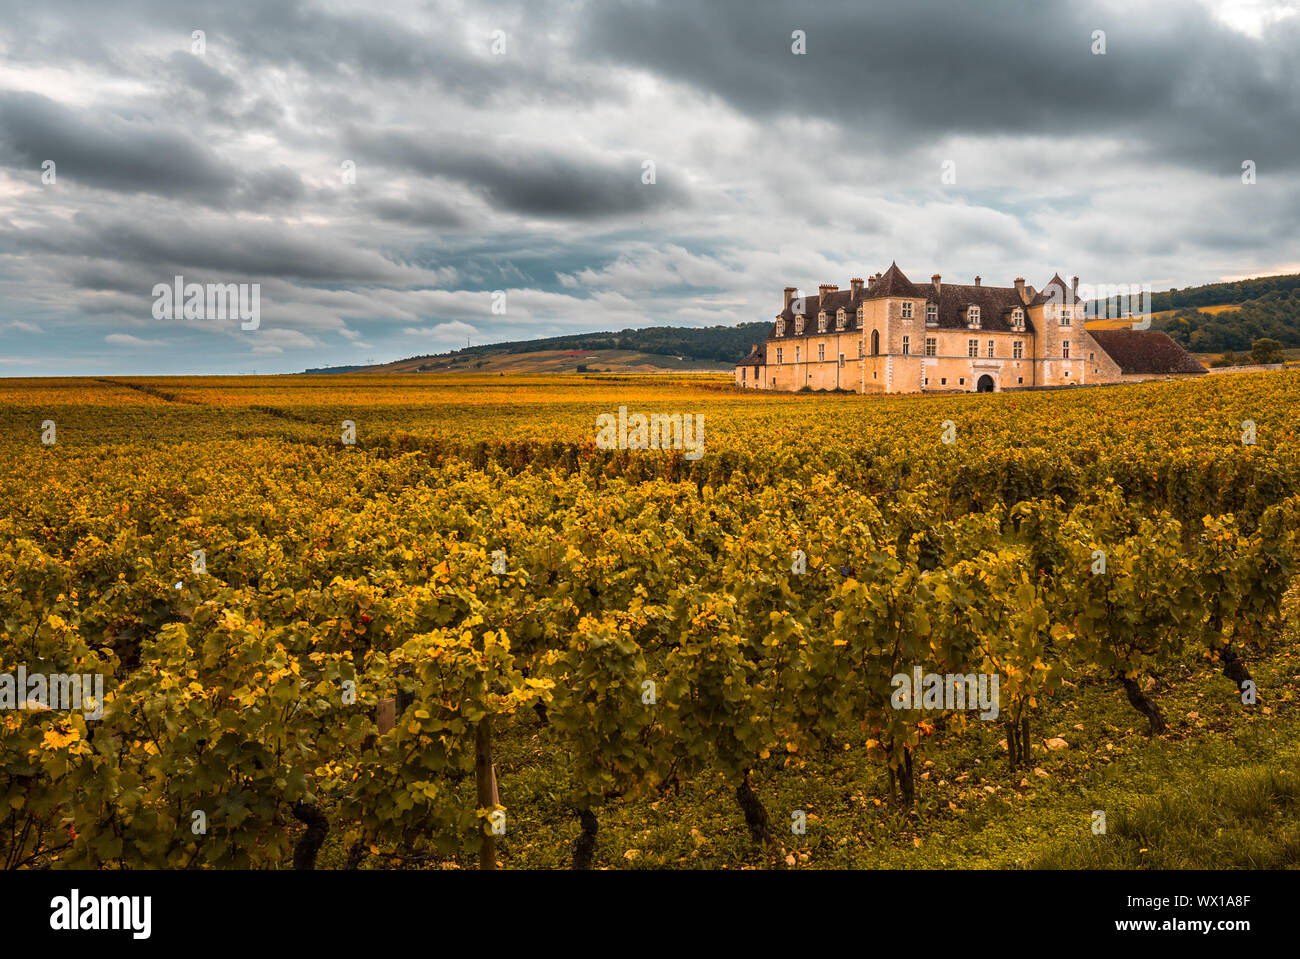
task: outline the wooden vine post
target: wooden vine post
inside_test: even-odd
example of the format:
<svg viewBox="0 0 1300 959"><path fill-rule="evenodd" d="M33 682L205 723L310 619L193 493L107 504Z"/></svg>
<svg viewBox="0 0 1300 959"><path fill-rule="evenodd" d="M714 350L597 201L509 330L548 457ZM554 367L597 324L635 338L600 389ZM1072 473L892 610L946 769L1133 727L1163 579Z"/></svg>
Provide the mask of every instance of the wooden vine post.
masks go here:
<svg viewBox="0 0 1300 959"><path fill-rule="evenodd" d="M497 802L494 771L491 759L491 737L490 716L485 715L476 726L476 771L477 801L479 808L495 809ZM490 820L484 824L478 867L482 870L494 870L496 866L496 844Z"/></svg>

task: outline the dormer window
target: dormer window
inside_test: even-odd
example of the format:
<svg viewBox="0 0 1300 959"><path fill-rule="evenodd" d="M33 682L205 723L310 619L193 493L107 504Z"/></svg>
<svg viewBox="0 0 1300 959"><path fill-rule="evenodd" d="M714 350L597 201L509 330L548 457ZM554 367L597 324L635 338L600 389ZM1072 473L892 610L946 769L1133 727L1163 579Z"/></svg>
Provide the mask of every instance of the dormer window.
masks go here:
<svg viewBox="0 0 1300 959"><path fill-rule="evenodd" d="M823 334L826 330L827 318L826 313L823 311L819 313L818 320L818 332Z"/></svg>
<svg viewBox="0 0 1300 959"><path fill-rule="evenodd" d="M845 310L841 308L837 311L836 324L837 330L842 330L845 328L846 318Z"/></svg>
<svg viewBox="0 0 1300 959"><path fill-rule="evenodd" d="M776 336L780 337L784 335L785 327L785 320L782 318L778 318L776 326Z"/></svg>
<svg viewBox="0 0 1300 959"><path fill-rule="evenodd" d="M938 326L938 313L937 304L929 303L926 308L926 321L927 325L934 326Z"/></svg>
<svg viewBox="0 0 1300 959"><path fill-rule="evenodd" d="M858 309L856 314L859 326L860 329L864 321L865 311L864 307L860 306Z"/></svg>
<svg viewBox="0 0 1300 959"><path fill-rule="evenodd" d="M1022 308L1018 307L1012 310L1012 326L1017 329L1023 329L1024 325L1024 313Z"/></svg>
<svg viewBox="0 0 1300 959"><path fill-rule="evenodd" d="M968 326L973 329L980 328L981 324L980 309L978 306L969 306L967 316Z"/></svg>
<svg viewBox="0 0 1300 959"><path fill-rule="evenodd" d="M798 335L803 333L804 327L804 316L798 315L795 319L795 334Z"/></svg>

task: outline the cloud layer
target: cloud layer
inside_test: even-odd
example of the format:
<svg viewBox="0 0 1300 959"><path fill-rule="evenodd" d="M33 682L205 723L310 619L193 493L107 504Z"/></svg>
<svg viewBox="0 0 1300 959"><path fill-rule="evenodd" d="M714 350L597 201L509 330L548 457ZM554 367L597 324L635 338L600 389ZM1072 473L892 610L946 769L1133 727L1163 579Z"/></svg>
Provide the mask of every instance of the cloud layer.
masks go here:
<svg viewBox="0 0 1300 959"><path fill-rule="evenodd" d="M1300 271L1294 224L1300 209L1300 22L1294 3L1224 0L936 3L566 2L223 3L146 0L103 6L56 0L41 5L2 4L0 49L0 374L290 371L435 352L464 344L630 326L728 324L772 317L786 284L808 289L898 264L911 275L1040 283L1055 271L1096 282L1148 282L1158 289L1268 272ZM260 283L262 324L248 332L235 320L154 320L151 290L178 275L193 283ZM506 313L493 312L493 291L506 291Z"/></svg>

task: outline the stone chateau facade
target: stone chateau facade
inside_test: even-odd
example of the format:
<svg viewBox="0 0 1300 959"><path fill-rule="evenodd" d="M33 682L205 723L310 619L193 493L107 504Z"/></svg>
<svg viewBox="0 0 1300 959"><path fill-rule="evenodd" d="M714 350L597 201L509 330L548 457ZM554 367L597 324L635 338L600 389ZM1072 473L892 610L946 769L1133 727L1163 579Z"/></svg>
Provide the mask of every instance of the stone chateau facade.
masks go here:
<svg viewBox="0 0 1300 959"><path fill-rule="evenodd" d="M980 392L1104 383L1205 374L1205 370L1163 332L1125 330L1094 334L1085 329L1084 303L1077 297L1078 277L1068 285L1056 274L1039 291L1018 277L1010 287L985 286L977 276L972 285L945 283L937 273L928 284L914 284L892 263L888 270L866 280L852 279L848 290L824 284L815 296L799 297L797 288L785 288L784 304L767 339L736 367L736 384L742 387L775 390L847 390L861 393Z"/></svg>

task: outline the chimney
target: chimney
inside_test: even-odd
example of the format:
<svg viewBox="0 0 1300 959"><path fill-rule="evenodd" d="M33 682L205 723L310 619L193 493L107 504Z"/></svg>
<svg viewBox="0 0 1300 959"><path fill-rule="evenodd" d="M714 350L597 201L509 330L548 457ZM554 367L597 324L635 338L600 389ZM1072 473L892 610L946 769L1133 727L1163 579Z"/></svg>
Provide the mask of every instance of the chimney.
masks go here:
<svg viewBox="0 0 1300 959"><path fill-rule="evenodd" d="M931 280L932 285L936 298L941 294L941 275L936 273L937 274L932 275Z"/></svg>
<svg viewBox="0 0 1300 959"><path fill-rule="evenodd" d="M1022 277L1017 277L1014 281L1014 285L1017 293L1022 303L1027 302L1028 298L1025 288L1025 279Z"/></svg>
<svg viewBox="0 0 1300 959"><path fill-rule="evenodd" d="M853 278L850 282L851 290L854 296L857 296L862 291L863 281L861 278Z"/></svg>
<svg viewBox="0 0 1300 959"><path fill-rule="evenodd" d="M823 284L819 286L819 296L824 298L828 292L838 292L838 286L833 284Z"/></svg>
<svg viewBox="0 0 1300 959"><path fill-rule="evenodd" d="M1077 295L1079 283L1079 277L1075 275L1072 279L1072 290L1075 299L1077 299Z"/></svg>
<svg viewBox="0 0 1300 959"><path fill-rule="evenodd" d="M974 286L978 288L981 284L981 277L977 275L974 279Z"/></svg>
<svg viewBox="0 0 1300 959"><path fill-rule="evenodd" d="M797 288L791 287L786 287L784 290L784 307L789 309L792 298L797 294Z"/></svg>
<svg viewBox="0 0 1300 959"><path fill-rule="evenodd" d="M868 289L872 288L876 280L876 276L867 276L867 285Z"/></svg>

